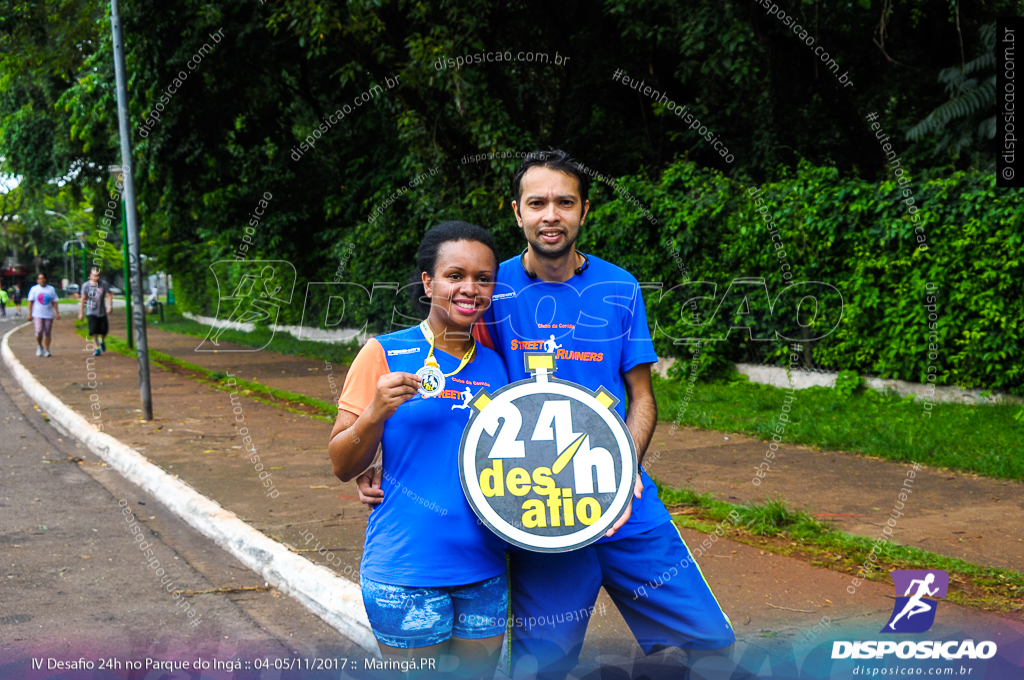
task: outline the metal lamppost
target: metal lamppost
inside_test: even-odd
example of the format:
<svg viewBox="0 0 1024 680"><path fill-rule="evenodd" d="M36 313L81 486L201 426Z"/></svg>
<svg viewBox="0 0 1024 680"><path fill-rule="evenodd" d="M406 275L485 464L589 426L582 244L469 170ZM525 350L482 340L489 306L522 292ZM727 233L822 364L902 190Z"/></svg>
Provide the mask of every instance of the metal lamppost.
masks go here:
<svg viewBox="0 0 1024 680"><path fill-rule="evenodd" d="M118 4L118 0L111 0L111 16L121 158L125 218L124 222L128 239L127 257L130 261L130 273L135 274L131 283L130 288L134 303L133 315L139 368L140 392L143 409L143 420L153 420L148 349L142 293L142 278L138 227L136 211L132 161L125 57Z"/></svg>
<svg viewBox="0 0 1024 680"><path fill-rule="evenodd" d="M69 218L65 215L56 211L50 210L43 211L49 215L59 216L66 221L71 231L75 234L76 238L65 242L63 247L65 259L65 267L67 267L68 254L68 245L77 241L80 245L82 250L82 281L83 285L86 277L85 273L86 261L86 247L83 238L85 232L73 232L74 228ZM73 261L72 259L71 274L70 281L74 283Z"/></svg>
<svg viewBox="0 0 1024 680"><path fill-rule="evenodd" d="M128 239L127 214L123 190L120 203L121 208L123 244L122 242L123 262L124 292L126 305L126 337L129 350L134 347L132 332L132 300L131 279L128 252L129 254ZM108 170L115 185L120 185L122 175L120 165L110 165Z"/></svg>
<svg viewBox="0 0 1024 680"><path fill-rule="evenodd" d="M64 242L62 247L65 272L67 274L69 259L71 264L70 268L71 272L71 276L69 280L74 284L74 261L73 254L69 257L69 245L77 243L80 245L83 255L83 284L84 282L85 252L85 246L81 236L85 234L81 232L76 233L77 239L72 239Z"/></svg>
<svg viewBox="0 0 1024 680"><path fill-rule="evenodd" d="M87 267L87 244L85 234L83 231L74 232L83 245L82 256L82 286L88 280ZM83 212L87 213L92 212L93 208L85 208ZM100 269L102 272L102 262L100 265ZM97 245L97 251L99 248L98 243Z"/></svg>
<svg viewBox="0 0 1024 680"><path fill-rule="evenodd" d="M81 246L82 264L81 276L82 280L80 286L84 286L85 281L89 278L86 272L87 264L87 252L86 254L87 247L84 239L85 233L80 231L75 233Z"/></svg>

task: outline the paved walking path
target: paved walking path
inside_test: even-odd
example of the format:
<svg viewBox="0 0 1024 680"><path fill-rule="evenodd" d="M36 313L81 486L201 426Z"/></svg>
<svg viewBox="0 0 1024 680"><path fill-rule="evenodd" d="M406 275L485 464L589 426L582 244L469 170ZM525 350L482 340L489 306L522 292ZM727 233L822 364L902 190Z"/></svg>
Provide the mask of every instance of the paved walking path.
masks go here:
<svg viewBox="0 0 1024 680"><path fill-rule="evenodd" d="M662 455L650 464L649 472L671 486L687 485L702 493L713 492L719 499L737 503L779 496L793 506L837 523L846 532L877 538L891 517L897 525L892 530L896 542L984 565L1024 571L1024 485L1018 482L991 479L967 473L923 466L907 486L913 490L903 503L899 498L911 463L891 461L844 452L815 450L806 447L781 444L772 468L758 486L753 485L754 472L768 450L767 443L741 434L685 428L672 435L667 424L659 424L651 447Z"/></svg>
<svg viewBox="0 0 1024 680"><path fill-rule="evenodd" d="M0 362L0 536L0 551L6 559L0 566L0 678L29 677L30 658L97 658L183 660L201 657L228 660L235 655L285 657L298 653L318 656L366 654L295 601L264 585L264 580L218 546L199 534L141 489L98 463L82 444L55 428L25 394ZM126 523L120 500L142 526L142 535L156 561L148 564ZM186 591L186 609L163 587L168 578L173 589ZM0 334L11 328L0 324Z"/></svg>

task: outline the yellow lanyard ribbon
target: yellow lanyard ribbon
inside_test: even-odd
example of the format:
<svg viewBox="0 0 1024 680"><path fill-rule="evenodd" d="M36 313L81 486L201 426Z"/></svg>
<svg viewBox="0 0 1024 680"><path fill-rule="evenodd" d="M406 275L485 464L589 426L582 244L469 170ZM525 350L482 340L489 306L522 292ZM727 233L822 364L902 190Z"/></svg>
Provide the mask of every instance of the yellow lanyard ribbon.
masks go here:
<svg viewBox="0 0 1024 680"><path fill-rule="evenodd" d="M420 328L425 337L430 342L430 347L427 358L423 363L427 366L440 367L433 355L434 351L434 335L426 319L420 323ZM443 376L447 377L453 376L459 372L471 361L475 354L476 348L475 338L473 338L473 345L465 354L458 368L454 371Z"/></svg>

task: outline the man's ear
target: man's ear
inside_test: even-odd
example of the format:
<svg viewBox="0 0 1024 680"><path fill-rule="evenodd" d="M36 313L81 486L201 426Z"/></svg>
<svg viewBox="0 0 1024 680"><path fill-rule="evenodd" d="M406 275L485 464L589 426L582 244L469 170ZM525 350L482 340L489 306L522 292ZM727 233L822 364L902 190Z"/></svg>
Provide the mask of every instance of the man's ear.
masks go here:
<svg viewBox="0 0 1024 680"><path fill-rule="evenodd" d="M584 202L580 220L580 226L583 226L584 221L589 209L589 199Z"/></svg>
<svg viewBox="0 0 1024 680"><path fill-rule="evenodd" d="M516 217L519 227L523 227L523 222L521 214L516 200L511 201L511 206Z"/></svg>

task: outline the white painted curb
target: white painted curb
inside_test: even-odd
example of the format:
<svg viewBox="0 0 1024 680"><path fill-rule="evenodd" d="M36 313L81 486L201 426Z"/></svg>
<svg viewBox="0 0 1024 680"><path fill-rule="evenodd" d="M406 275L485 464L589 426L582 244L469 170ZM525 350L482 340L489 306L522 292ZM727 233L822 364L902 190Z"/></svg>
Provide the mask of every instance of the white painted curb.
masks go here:
<svg viewBox="0 0 1024 680"><path fill-rule="evenodd" d="M9 346L9 337L17 330L30 324L23 324L8 331L0 343L0 355L25 394L34 400L50 418L61 425L125 478L145 490L191 526L229 552L279 590L290 595L334 628L374 656L380 654L363 606L359 587L286 548L245 523L234 514L146 459L143 455L98 429L52 394L16 358Z"/></svg>
<svg viewBox="0 0 1024 680"><path fill-rule="evenodd" d="M1016 404L1024 403L1021 397L999 393L987 392L981 389L964 389L956 386L913 383L901 380L862 376L868 388L881 392L891 388L901 397L912 395L917 401L937 403L946 402L969 404L1009 403ZM839 372L809 371L797 368L788 373L785 367L740 363L736 363L735 370L739 373L746 375L751 382L787 389L804 389L814 386L833 388ZM651 368L663 378L668 378L668 371L678 360L672 357L662 357Z"/></svg>

